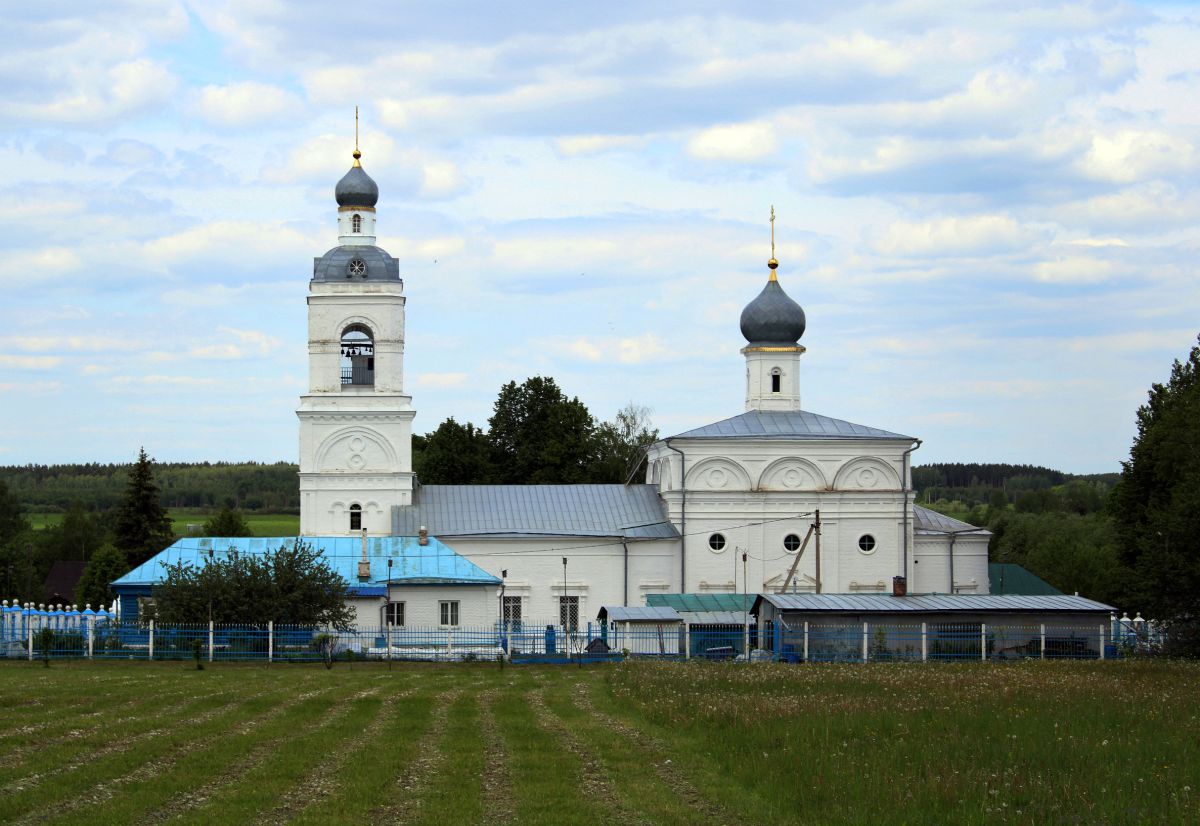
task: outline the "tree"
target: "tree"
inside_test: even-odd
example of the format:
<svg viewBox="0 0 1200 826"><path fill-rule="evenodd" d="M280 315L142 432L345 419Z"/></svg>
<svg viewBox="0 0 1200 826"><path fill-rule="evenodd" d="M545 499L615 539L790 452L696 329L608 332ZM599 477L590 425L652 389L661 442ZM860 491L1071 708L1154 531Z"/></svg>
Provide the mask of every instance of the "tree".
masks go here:
<svg viewBox="0 0 1200 826"><path fill-rule="evenodd" d="M160 500L160 494L153 475L153 462L142 447L137 461L130 470L124 496L118 508L114 526L114 541L118 548L126 552L132 565L139 565L173 542L174 534L171 521Z"/></svg>
<svg viewBox="0 0 1200 826"><path fill-rule="evenodd" d="M343 630L354 620L354 611L346 603L348 588L346 581L327 563L320 552L300 539L265 554L247 554L211 560L201 565L183 562L168 565L165 578L153 591L158 619L164 624L185 624L211 621L229 624L263 626L270 620L279 625L332 625Z"/></svg>
<svg viewBox="0 0 1200 826"><path fill-rule="evenodd" d="M512 381L502 387L494 406L494 414L489 420L489 437L493 448L494 481L509 484L564 484L588 482L594 457L594 419L578 397L568 399L552 378L538 376L527 379L521 386Z"/></svg>
<svg viewBox="0 0 1200 826"><path fill-rule="evenodd" d="M645 463L645 448L658 439L658 429L650 427L650 408L630 402L619 411L612 421L602 423L595 431L594 463L591 473L592 481L599 483L623 483L632 477Z"/></svg>
<svg viewBox="0 0 1200 826"><path fill-rule="evenodd" d="M29 524L22 514L20 504L16 496L12 494L4 481L0 479L0 574L4 582L3 598L15 598L21 601L36 600L35 582L40 582L35 570Z"/></svg>
<svg viewBox="0 0 1200 826"><path fill-rule="evenodd" d="M1152 384L1146 403L1137 410L1137 433L1111 502L1124 560L1131 570L1130 584L1132 608L1169 623L1196 628L1200 623L1200 556L1193 551L1194 538L1200 534L1200 336L1185 362L1174 361L1168 382Z"/></svg>
<svg viewBox="0 0 1200 826"><path fill-rule="evenodd" d="M21 511L21 506L16 496L11 493L6 481L0 480L0 546L6 545L17 540L24 533L29 530L29 525Z"/></svg>
<svg viewBox="0 0 1200 826"><path fill-rule="evenodd" d="M130 570L125 554L109 542L96 550L84 571L76 587L76 603L82 605L91 605L95 608L110 605L115 597L109 586L111 582L122 576Z"/></svg>
<svg viewBox="0 0 1200 826"><path fill-rule="evenodd" d="M214 537L251 537L253 533L240 511L226 506L215 516L205 522L202 529L205 536Z"/></svg>
<svg viewBox="0 0 1200 826"><path fill-rule="evenodd" d="M460 424L452 417L446 420L434 431L426 436L421 454L415 458L414 467L423 484L475 484L489 481L492 477L491 456L491 445L487 433L470 423Z"/></svg>

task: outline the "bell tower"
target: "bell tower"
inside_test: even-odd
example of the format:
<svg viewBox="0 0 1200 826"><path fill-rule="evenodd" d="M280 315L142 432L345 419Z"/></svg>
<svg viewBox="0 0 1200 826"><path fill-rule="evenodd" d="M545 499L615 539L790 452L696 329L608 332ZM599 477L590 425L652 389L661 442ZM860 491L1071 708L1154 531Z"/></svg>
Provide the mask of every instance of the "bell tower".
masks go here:
<svg viewBox="0 0 1200 826"><path fill-rule="evenodd" d="M358 147L356 110L356 136L352 167L336 186L339 244L315 260L308 298L309 387L298 408L300 448L301 535L389 534L391 506L412 504L411 427L415 412L405 391L403 370L405 299L396 259L375 244L375 209L380 190L362 167Z"/></svg>

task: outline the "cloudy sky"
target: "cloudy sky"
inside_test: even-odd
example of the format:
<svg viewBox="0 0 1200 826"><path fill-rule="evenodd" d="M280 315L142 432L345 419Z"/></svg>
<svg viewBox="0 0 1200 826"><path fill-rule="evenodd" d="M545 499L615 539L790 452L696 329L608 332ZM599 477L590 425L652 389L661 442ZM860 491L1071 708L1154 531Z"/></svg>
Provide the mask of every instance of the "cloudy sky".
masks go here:
<svg viewBox="0 0 1200 826"><path fill-rule="evenodd" d="M313 258L337 243L332 187L351 162L354 105L361 105L363 164L380 185L379 243L399 258L408 298L406 368L420 433L450 416L484 425L501 383L543 373L606 419L630 399L647 406L666 435L742 412L744 399L738 313L765 283L770 205L776 205L781 283L808 313L802 389L806 409L924 438L917 461L1017 461L1081 472L1116 470L1131 441L1136 407L1200 331L1200 10L1181 4L1086 2L712 3L451 3L115 0L64 0L4 6L0 101L0 464L131 460L140 444L159 460L296 460L296 401L306 384L305 296Z"/></svg>

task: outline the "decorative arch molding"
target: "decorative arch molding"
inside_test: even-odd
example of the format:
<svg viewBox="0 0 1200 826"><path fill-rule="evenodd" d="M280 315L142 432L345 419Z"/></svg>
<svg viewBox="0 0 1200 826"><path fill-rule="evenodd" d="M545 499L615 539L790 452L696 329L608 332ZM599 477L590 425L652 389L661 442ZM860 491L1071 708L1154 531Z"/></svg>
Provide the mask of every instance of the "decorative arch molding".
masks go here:
<svg viewBox="0 0 1200 826"><path fill-rule="evenodd" d="M381 338L382 324L372 317L363 315L351 315L339 320L331 332L330 341L341 341L343 335L346 330L357 325L365 326L370 332L371 338L377 344Z"/></svg>
<svg viewBox="0 0 1200 826"><path fill-rule="evenodd" d="M688 471L686 479L686 489L691 490L712 490L717 491L750 490L751 481L747 472L743 467L732 460L720 457L711 457L701 461Z"/></svg>
<svg viewBox="0 0 1200 826"><path fill-rule="evenodd" d="M828 484L823 473L817 465L809 460L798 457L783 457L770 463L759 476L757 489L763 491L824 490L828 488Z"/></svg>
<svg viewBox="0 0 1200 826"><path fill-rule="evenodd" d="M841 467L835 477L833 488L839 490L899 490L901 486L899 476L892 466L878 457L859 457L848 462Z"/></svg>
<svg viewBox="0 0 1200 826"><path fill-rule="evenodd" d="M316 452L315 463L318 472L339 471L367 472L372 471L394 471L400 467L398 456L388 441L376 432L361 426L348 426L331 433L321 443Z"/></svg>

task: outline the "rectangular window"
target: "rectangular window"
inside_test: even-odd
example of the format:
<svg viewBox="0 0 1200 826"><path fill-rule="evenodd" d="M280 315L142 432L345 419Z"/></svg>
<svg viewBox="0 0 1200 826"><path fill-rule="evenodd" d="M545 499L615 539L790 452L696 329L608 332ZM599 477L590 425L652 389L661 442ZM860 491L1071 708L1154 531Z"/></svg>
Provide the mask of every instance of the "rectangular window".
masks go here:
<svg viewBox="0 0 1200 826"><path fill-rule="evenodd" d="M385 607L385 623L390 626L404 626L405 622L405 602L389 602Z"/></svg>
<svg viewBox="0 0 1200 826"><path fill-rule="evenodd" d="M781 378L780 374L776 373L771 376L771 388L773 393L779 393L781 389Z"/></svg>
<svg viewBox="0 0 1200 826"><path fill-rule="evenodd" d="M502 619L504 626L513 630L520 630L522 619L522 598L519 596L504 596L502 610L503 612Z"/></svg>
<svg viewBox="0 0 1200 826"><path fill-rule="evenodd" d="M440 611L440 624L444 626L457 626L459 623L459 601L442 601L439 603Z"/></svg>
<svg viewBox="0 0 1200 826"><path fill-rule="evenodd" d="M566 597L560 597L560 624L566 629L573 631L577 630L579 625L579 597L575 596L568 596Z"/></svg>

